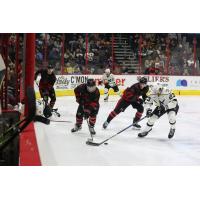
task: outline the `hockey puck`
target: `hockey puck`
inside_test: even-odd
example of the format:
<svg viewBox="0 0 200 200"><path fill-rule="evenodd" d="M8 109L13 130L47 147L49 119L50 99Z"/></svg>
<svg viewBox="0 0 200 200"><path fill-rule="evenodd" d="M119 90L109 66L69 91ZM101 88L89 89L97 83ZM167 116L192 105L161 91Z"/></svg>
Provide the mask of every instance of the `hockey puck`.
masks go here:
<svg viewBox="0 0 200 200"><path fill-rule="evenodd" d="M108 145L107 141L106 143L105 141L104 145Z"/></svg>

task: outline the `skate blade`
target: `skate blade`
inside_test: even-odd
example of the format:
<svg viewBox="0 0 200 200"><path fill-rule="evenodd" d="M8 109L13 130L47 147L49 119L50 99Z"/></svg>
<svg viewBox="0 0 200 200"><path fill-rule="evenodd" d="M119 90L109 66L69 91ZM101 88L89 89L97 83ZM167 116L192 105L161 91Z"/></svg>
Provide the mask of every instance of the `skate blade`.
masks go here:
<svg viewBox="0 0 200 200"><path fill-rule="evenodd" d="M87 143L85 144L92 146L99 146L101 144L97 143L96 143L90 140L89 140L85 142Z"/></svg>

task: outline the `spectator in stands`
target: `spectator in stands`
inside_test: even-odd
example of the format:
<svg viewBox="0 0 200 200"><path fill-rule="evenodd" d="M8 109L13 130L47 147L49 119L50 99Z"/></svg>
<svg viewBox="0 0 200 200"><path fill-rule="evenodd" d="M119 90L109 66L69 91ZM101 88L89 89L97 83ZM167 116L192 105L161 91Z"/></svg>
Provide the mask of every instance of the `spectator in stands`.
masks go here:
<svg viewBox="0 0 200 200"><path fill-rule="evenodd" d="M74 67L74 74L78 75L81 74L82 74L81 71L80 67L81 66L77 65L75 66Z"/></svg>
<svg viewBox="0 0 200 200"><path fill-rule="evenodd" d="M155 67L155 64L152 65L148 68L145 70L144 74L153 75L158 75L160 72L159 68Z"/></svg>
<svg viewBox="0 0 200 200"><path fill-rule="evenodd" d="M189 68L184 68L183 74L181 75L185 76L189 76L190 75L188 69Z"/></svg>

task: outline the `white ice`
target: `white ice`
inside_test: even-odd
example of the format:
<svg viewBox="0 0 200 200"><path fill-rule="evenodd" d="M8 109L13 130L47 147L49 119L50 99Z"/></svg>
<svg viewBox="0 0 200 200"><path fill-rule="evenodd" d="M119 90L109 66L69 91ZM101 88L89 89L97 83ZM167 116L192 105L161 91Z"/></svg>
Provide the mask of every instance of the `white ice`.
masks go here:
<svg viewBox="0 0 200 200"><path fill-rule="evenodd" d="M55 120L67 120L71 122L53 122L49 125L45 125L39 122L35 123L37 141L39 148L40 157L43 165L82 165L91 166L95 165L99 166L106 165L104 166L151 165L200 165L200 105L199 107L200 97L196 96L191 97L185 96L177 96L180 108L177 118L176 131L174 138L170 140L167 138L169 130L169 125L167 115L165 115L157 121L152 131L146 138L137 138L138 131L131 128L120 134L108 141L108 145L102 145L98 147L93 146L89 146L85 143L90 136L86 122L84 121L82 130L76 133L71 133L71 129L73 128L75 121L75 116L78 105L75 101L75 97L57 97L56 107L58 107L61 117L59 118L55 116L51 117ZM106 130L102 130L102 124L115 106L119 98L116 96L111 96L108 102L103 102L103 97L101 97L100 104L100 108L95 128L97 133L94 140L98 142L103 140L131 124L136 111L130 106L122 113L113 119ZM142 128L146 126L147 118L141 122Z"/></svg>

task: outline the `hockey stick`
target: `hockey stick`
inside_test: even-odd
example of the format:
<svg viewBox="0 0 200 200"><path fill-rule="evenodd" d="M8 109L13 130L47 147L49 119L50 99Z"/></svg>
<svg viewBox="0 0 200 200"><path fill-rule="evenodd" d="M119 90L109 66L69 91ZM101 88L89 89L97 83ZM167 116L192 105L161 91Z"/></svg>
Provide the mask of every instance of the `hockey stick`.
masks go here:
<svg viewBox="0 0 200 200"><path fill-rule="evenodd" d="M106 139L101 142L97 143L89 140L87 141L86 142L87 145L95 146L99 146L103 144L112 138L118 135L128 129L134 125L134 123L132 124L127 127L123 129L117 133ZM139 122L146 118L146 116L145 116L138 121L136 122Z"/></svg>
<svg viewBox="0 0 200 200"><path fill-rule="evenodd" d="M62 120L49 120L52 122L61 122L72 123L72 121Z"/></svg>

